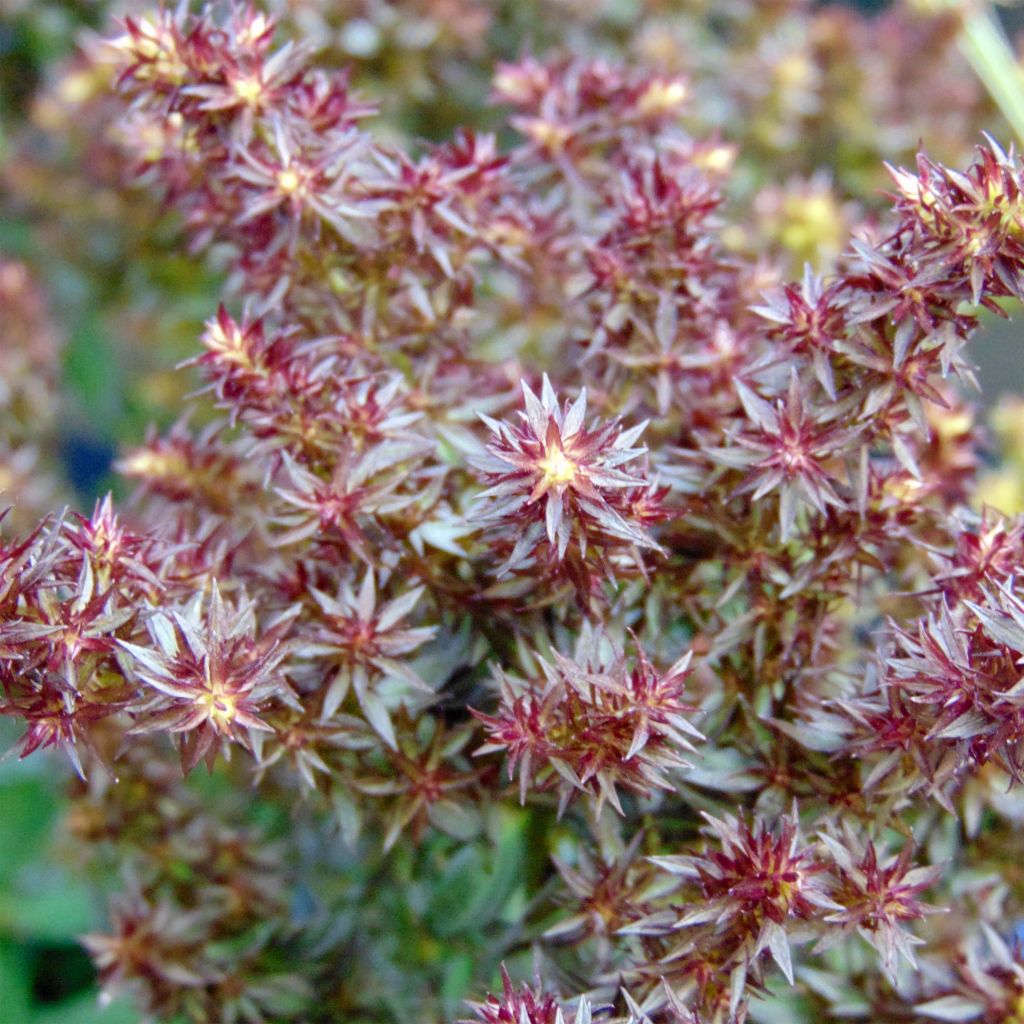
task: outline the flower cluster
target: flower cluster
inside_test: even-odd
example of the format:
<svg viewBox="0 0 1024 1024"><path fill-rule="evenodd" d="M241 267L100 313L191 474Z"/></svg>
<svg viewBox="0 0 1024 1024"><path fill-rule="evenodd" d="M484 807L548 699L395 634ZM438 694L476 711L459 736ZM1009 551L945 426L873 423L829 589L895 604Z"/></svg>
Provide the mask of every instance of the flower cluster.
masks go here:
<svg viewBox="0 0 1024 1024"><path fill-rule="evenodd" d="M567 561L566 574L577 582L582 595L587 595L587 565L605 563L616 547L625 549L633 564L643 565L637 548L659 549L644 527L644 520L654 521L659 515L657 487L640 471L623 468L640 457L646 449L633 447L646 423L624 430L615 422L585 426L587 397L585 392L561 410L550 382L545 374L541 399L523 382L525 411L520 413L523 425L510 425L485 418L493 436L485 454L472 462L490 486L479 496L485 502L480 522L503 527L504 539L511 533L512 550L498 574Z"/></svg>
<svg viewBox="0 0 1024 1024"><path fill-rule="evenodd" d="M522 802L532 784L555 784L560 792L559 808L562 812L577 790L594 795L598 814L606 798L622 814L617 785L645 794L655 787L672 789L664 771L688 766L680 754L694 749L691 740L703 738L687 717L697 709L683 699L691 651L664 673L658 672L638 647L634 666L602 636L584 628L573 659L555 653L553 665L537 657L543 680L519 693L510 679L502 677L502 703L497 716L475 712L487 730L487 742L478 753L508 751L510 779L518 767Z"/></svg>
<svg viewBox="0 0 1024 1024"><path fill-rule="evenodd" d="M567 1019L562 1007L551 996L539 993L526 986L517 992L508 974L503 967L502 972L502 993L498 996L490 995L485 1003L475 1005L476 1019L486 1024L563 1024ZM591 1007L584 997L572 1019L575 1024L590 1024L592 1018Z"/></svg>

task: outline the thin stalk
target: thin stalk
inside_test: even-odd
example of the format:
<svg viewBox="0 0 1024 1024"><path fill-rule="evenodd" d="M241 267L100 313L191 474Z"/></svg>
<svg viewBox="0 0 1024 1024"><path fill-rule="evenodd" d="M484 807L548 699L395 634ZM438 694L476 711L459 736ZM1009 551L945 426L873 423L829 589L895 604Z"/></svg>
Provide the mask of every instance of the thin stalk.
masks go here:
<svg viewBox="0 0 1024 1024"><path fill-rule="evenodd" d="M963 12L959 46L964 55L1019 139L1024 141L1024 72L1019 65L1000 24L987 3L968 4Z"/></svg>

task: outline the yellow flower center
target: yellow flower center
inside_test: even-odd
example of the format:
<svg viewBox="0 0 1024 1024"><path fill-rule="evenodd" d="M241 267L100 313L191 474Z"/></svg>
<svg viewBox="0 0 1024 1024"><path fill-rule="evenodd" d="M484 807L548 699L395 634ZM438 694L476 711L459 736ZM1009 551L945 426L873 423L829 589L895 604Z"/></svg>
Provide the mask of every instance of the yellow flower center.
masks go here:
<svg viewBox="0 0 1024 1024"><path fill-rule="evenodd" d="M238 696L225 692L222 684L212 680L210 688L196 698L196 703L204 708L209 719L217 729L223 731L227 729L236 716L237 710Z"/></svg>
<svg viewBox="0 0 1024 1024"><path fill-rule="evenodd" d="M206 338L207 345L227 361L233 363L244 366L250 365L251 361L246 348L245 338L237 326L233 325L226 331L220 322L215 321L209 328Z"/></svg>
<svg viewBox="0 0 1024 1024"><path fill-rule="evenodd" d="M1013 1015L1010 1019L1010 1023L1020 1021L1024 1021L1024 994L1017 996L1012 1008Z"/></svg>
<svg viewBox="0 0 1024 1024"><path fill-rule="evenodd" d="M302 182L299 174L293 168L284 168L278 175L278 186L281 192L287 195L293 194L300 189Z"/></svg>
<svg viewBox="0 0 1024 1024"><path fill-rule="evenodd" d="M640 114L647 116L669 113L682 104L686 100L688 92L686 85L679 80L653 81L637 100L637 109Z"/></svg>
<svg viewBox="0 0 1024 1024"><path fill-rule="evenodd" d="M538 465L543 474L544 480L550 485L563 485L571 483L575 477L577 470L577 464L564 453L559 447L551 451Z"/></svg>
<svg viewBox="0 0 1024 1024"><path fill-rule="evenodd" d="M562 150L570 138L572 133L568 127L540 119L534 119L525 126L525 130L535 142L553 152L558 152Z"/></svg>
<svg viewBox="0 0 1024 1024"><path fill-rule="evenodd" d="M736 150L731 146L722 144L711 148L696 155L696 161L701 168L713 173L724 173L730 170L735 160Z"/></svg>
<svg viewBox="0 0 1024 1024"><path fill-rule="evenodd" d="M179 452L162 452L143 449L125 457L121 464L128 475L151 479L187 477L190 471L185 459Z"/></svg>
<svg viewBox="0 0 1024 1024"><path fill-rule="evenodd" d="M263 85L259 78L254 76L239 77L233 84L233 89L238 99L247 104L256 105L261 98L263 91Z"/></svg>

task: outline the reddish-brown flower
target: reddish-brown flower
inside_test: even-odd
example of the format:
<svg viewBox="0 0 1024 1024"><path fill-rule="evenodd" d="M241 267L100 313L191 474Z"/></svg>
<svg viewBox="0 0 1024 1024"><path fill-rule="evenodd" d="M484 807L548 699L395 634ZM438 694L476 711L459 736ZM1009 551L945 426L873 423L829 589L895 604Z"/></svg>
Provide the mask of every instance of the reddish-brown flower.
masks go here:
<svg viewBox="0 0 1024 1024"><path fill-rule="evenodd" d="M181 611L155 612L147 622L152 646L120 641L120 645L131 658L128 663L150 695L138 708L136 732L164 731L179 736L182 767L187 773L204 757L212 767L220 740L228 740L252 750L252 731L273 731L262 716L268 704L295 702L280 665L289 651L280 641L281 623L257 638L255 608L243 594L234 607L224 602L216 585L207 600L201 593Z"/></svg>
<svg viewBox="0 0 1024 1024"><path fill-rule="evenodd" d="M523 381L525 408L518 426L482 417L494 435L484 455L472 458L472 464L491 485L480 495L482 522L492 526L514 526L523 531L501 573L522 567L544 536L559 560L565 558L571 542L584 557L589 543L621 543L658 550L658 546L642 527L626 518L631 492L649 482L641 472L622 468L640 458L647 449L634 446L647 423L623 430L617 420L585 428L587 396L584 390L574 402L561 407L546 374L540 400Z"/></svg>

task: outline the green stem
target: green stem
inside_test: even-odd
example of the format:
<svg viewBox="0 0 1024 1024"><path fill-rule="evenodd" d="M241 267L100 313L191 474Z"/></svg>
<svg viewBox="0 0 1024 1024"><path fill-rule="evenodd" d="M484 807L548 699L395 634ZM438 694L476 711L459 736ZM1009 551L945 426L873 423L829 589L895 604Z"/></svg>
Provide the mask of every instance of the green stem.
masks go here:
<svg viewBox="0 0 1024 1024"><path fill-rule="evenodd" d="M963 16L959 43L961 50L982 82L1019 139L1024 140L1024 73L1019 65L999 22L986 3L971 4Z"/></svg>

